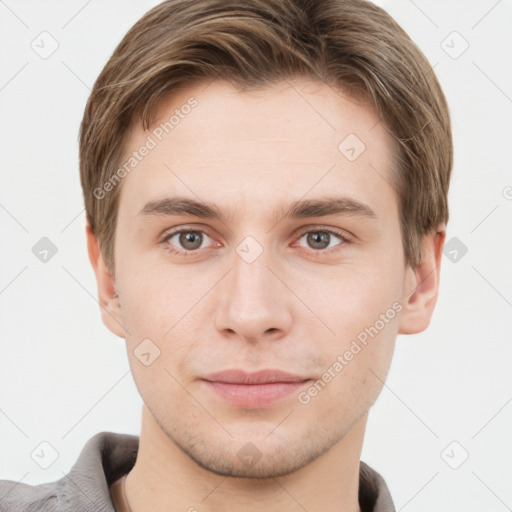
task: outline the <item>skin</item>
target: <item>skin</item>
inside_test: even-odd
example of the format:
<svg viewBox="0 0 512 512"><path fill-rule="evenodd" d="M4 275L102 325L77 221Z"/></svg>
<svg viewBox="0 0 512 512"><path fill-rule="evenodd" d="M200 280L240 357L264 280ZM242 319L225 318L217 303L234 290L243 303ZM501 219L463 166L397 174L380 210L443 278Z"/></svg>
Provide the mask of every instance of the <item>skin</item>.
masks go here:
<svg viewBox="0 0 512 512"><path fill-rule="evenodd" d="M238 92L225 83L197 84L161 102L155 126L193 96L199 103L123 180L115 238L115 277L106 269L94 233L87 227L88 251L97 280L103 321L112 332L125 340L134 380L144 401L138 458L126 481L126 494L132 511L280 511L360 511L357 498L360 456L369 409L379 395L391 361L397 334L419 333L428 327L438 294L441 253L446 226L423 238L423 262L414 269L404 264L397 196L391 185L394 141L371 106L358 103L321 83L301 78L249 92ZM349 348L357 335L373 324L398 301L402 309L308 404L301 404L295 392L266 407L248 409L232 405L207 388L199 379L211 372L237 367L249 372L271 367L316 380ZM334 193L350 197L372 208L375 218L349 213L289 220L273 213L295 200L324 198ZM187 215L138 216L138 212L151 200L177 195L214 203L226 214L223 221ZM349 161L337 147L351 132L364 142L366 149L355 161ZM147 337L160 349L160 355L146 367L133 351ZM249 264L235 250L248 235L254 238L264 251ZM200 249L177 236L164 239L171 229L204 230ZM143 145L149 133L136 125L126 142L126 155ZM350 242L327 234L328 248L319 248L312 237L324 228L350 235ZM249 467L236 454L251 442L261 458Z"/></svg>

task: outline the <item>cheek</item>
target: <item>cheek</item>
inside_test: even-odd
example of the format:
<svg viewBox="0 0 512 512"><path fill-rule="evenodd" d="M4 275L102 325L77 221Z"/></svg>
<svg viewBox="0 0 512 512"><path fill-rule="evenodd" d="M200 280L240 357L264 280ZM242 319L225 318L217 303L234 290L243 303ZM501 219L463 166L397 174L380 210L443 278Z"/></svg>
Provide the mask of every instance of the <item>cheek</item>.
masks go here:
<svg viewBox="0 0 512 512"><path fill-rule="evenodd" d="M400 269L371 269L371 271L359 272L355 269L340 272L336 278L338 284L334 287L331 280L328 288L313 289L310 282L310 297L317 297L317 301L310 306L320 313L321 317L333 332L318 340L319 344L317 348L324 356L325 371L318 386L326 384L331 391L325 394L325 398L349 403L355 406L358 399L364 403L373 402L378 394L389 368L398 331L398 319L402 306L400 302Z"/></svg>
<svg viewBox="0 0 512 512"><path fill-rule="evenodd" d="M361 329L357 326L352 326L353 336L337 338L337 342L325 347L324 354L330 354L324 359L326 363L323 374L298 397L298 402L317 411L313 414L320 421L338 421L340 425L365 413L373 405L381 390L391 363L397 330L397 316L386 322L380 319ZM388 317L392 317L396 311L392 310Z"/></svg>
<svg viewBox="0 0 512 512"><path fill-rule="evenodd" d="M124 258L119 267L118 276L122 292L122 313L129 330L148 336L162 337L185 316L208 290L208 279L205 272L194 272L192 280L190 274L190 267L183 265L173 265L167 262L155 261L154 255L137 259L134 254ZM154 251L160 253L158 257L162 257L160 251Z"/></svg>
<svg viewBox="0 0 512 512"><path fill-rule="evenodd" d="M191 363L211 355L211 351L205 351L203 345L208 337L204 331L214 328L208 322L211 310L205 310L212 284L216 275L210 275L205 272L195 272L192 280L190 276L190 267L174 267L164 264L143 265L133 263L134 267L142 270L129 272L126 264L124 277L130 274L130 279L124 281L122 297L122 310L123 322L129 333L126 337L127 349L135 381L148 392L152 389L158 396L162 395L162 384L168 392L179 392L179 387L173 388L176 383L172 376L180 381L190 373ZM146 368L138 358L148 359L143 353L150 353L149 359L155 358L151 365ZM145 391L138 389L144 397Z"/></svg>
<svg viewBox="0 0 512 512"><path fill-rule="evenodd" d="M331 339L336 342L342 340L346 342L356 337L361 331L375 324L387 312L386 325L396 317L396 302L400 299L402 284L400 269L392 268L383 269L366 267L361 268L354 265L350 267L340 267L339 272L330 279L322 281L306 280L302 279L303 284L300 293L307 298L307 303L331 329Z"/></svg>

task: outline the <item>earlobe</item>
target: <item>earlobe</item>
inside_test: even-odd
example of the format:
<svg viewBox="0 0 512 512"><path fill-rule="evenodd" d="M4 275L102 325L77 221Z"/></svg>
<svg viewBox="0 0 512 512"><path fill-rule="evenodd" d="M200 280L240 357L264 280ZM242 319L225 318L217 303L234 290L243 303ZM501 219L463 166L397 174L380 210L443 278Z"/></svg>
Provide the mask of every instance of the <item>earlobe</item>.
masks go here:
<svg viewBox="0 0 512 512"><path fill-rule="evenodd" d="M406 277L404 281L403 308L399 322L398 334L414 334L424 331L430 323L437 299L439 287L442 250L446 233L444 224L437 231L425 236L422 240L423 253L421 262L416 268L406 267Z"/></svg>
<svg viewBox="0 0 512 512"><path fill-rule="evenodd" d="M116 292L115 281L105 264L97 238L88 222L86 225L86 235L89 259L93 268L96 278L97 283L98 299L102 320L109 330L121 338L125 338L125 331L122 325L121 316L122 318L119 298Z"/></svg>

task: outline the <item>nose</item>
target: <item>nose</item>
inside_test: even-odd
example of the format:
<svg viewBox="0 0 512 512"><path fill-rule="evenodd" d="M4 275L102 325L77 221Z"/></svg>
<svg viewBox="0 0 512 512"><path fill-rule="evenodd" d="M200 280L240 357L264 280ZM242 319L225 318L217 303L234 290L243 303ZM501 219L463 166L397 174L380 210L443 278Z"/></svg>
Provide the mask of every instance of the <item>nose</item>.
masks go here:
<svg viewBox="0 0 512 512"><path fill-rule="evenodd" d="M233 256L233 266L217 291L220 298L215 318L215 327L224 336L253 343L264 340L277 340L287 335L292 327L292 317L293 295L283 283L283 276L277 277L279 273L275 268L269 268L269 262L264 251L257 260L249 263L235 252Z"/></svg>

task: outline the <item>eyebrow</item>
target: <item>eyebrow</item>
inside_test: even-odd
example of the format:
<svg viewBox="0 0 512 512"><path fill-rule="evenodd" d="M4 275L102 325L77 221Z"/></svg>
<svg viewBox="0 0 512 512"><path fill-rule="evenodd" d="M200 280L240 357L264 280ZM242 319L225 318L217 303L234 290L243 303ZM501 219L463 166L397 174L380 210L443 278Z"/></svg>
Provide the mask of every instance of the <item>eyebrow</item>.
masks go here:
<svg viewBox="0 0 512 512"><path fill-rule="evenodd" d="M378 218L375 212L367 205L347 196L329 196L324 198L301 200L283 206L274 212L274 218L276 222L280 219L300 219L333 215L352 215L374 219ZM224 222L228 216L214 204L185 197L168 197L150 201L139 211L138 216L146 217L155 216L164 216L187 215L202 218L215 219Z"/></svg>

